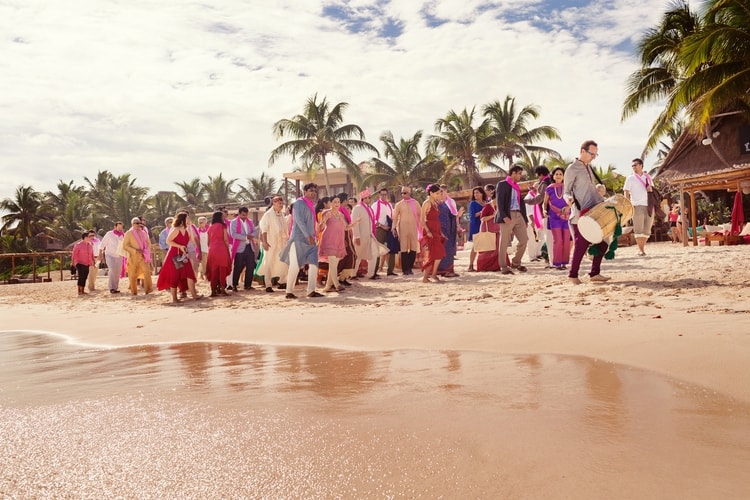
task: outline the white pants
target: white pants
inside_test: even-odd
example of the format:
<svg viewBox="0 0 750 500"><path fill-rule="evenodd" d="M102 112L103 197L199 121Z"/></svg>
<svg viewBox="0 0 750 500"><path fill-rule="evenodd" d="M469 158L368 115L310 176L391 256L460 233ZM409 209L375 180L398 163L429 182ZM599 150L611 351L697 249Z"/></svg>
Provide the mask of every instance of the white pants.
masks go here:
<svg viewBox="0 0 750 500"><path fill-rule="evenodd" d="M87 281L87 286L90 291L94 291L95 287L96 279L98 271L98 264L95 260L95 264L93 266L89 266L89 273Z"/></svg>
<svg viewBox="0 0 750 500"><path fill-rule="evenodd" d="M328 256L329 270L327 274L327 278L325 288L327 290L333 289L337 289L341 286L339 282L337 270L339 261L340 259L335 256Z"/></svg>
<svg viewBox="0 0 750 500"><path fill-rule="evenodd" d="M296 252L296 245L292 243L290 247L289 258L289 269L287 277L286 289L286 293L290 294L293 293L293 289L300 269ZM313 293L315 290L318 271L318 266L310 263L308 271L307 294Z"/></svg>
<svg viewBox="0 0 750 500"><path fill-rule="evenodd" d="M119 288L120 274L121 276L123 258L121 256L106 254L105 252L105 260L107 265L108 271L108 282L109 290L118 290Z"/></svg>

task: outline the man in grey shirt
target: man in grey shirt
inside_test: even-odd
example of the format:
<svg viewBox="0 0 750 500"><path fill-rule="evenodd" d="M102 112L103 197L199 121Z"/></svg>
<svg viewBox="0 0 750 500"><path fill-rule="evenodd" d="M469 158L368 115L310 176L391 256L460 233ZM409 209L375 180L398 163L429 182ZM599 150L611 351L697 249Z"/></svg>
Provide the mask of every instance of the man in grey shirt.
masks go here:
<svg viewBox="0 0 750 500"><path fill-rule="evenodd" d="M570 282L577 285L582 283L578 276L580 265L591 243L584 238L578 229L578 216L605 200L596 188L595 176L589 164L598 156L598 146L594 140L587 140L581 146L579 158L566 169L564 177L564 193L569 206L574 206L569 221L573 230L574 242L574 249L569 274ZM606 242L600 242L598 255L594 257L589 275L592 282L607 282L610 278L600 274L601 263L608 246Z"/></svg>

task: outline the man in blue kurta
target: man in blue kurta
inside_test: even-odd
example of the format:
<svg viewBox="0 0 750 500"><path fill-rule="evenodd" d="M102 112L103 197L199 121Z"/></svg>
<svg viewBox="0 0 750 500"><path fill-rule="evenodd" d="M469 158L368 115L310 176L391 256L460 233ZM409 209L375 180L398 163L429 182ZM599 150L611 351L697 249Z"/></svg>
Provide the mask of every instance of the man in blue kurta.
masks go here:
<svg viewBox="0 0 750 500"><path fill-rule="evenodd" d="M289 240L279 256L281 261L289 264L289 269L286 284L286 299L294 299L293 289L300 269L305 265L309 265L308 274L307 297L319 297L323 295L315 291L316 279L318 272L318 247L316 239L316 227L315 208L314 204L317 197L317 185L312 182L303 186L303 196L295 201L291 207L291 232Z"/></svg>

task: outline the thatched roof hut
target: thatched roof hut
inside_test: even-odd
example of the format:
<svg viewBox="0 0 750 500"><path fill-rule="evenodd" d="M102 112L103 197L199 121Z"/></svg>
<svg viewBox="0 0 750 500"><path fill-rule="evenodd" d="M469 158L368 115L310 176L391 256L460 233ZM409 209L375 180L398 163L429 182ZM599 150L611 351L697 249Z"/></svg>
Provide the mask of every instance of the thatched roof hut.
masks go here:
<svg viewBox="0 0 750 500"><path fill-rule="evenodd" d="M691 225L693 229L693 243L697 244L695 195L697 191L725 190L731 192L741 191L750 193L750 124L741 113L725 113L715 118L702 136L697 136L693 133L683 132L671 149L654 180L680 190L680 202L683 203L685 193L690 194L691 210Z"/></svg>

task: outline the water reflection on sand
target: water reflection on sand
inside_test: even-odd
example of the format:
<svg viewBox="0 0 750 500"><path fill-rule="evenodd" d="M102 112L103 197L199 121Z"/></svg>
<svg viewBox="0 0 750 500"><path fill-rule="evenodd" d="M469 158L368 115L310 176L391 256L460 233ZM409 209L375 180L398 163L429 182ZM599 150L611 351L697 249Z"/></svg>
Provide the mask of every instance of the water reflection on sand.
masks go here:
<svg viewBox="0 0 750 500"><path fill-rule="evenodd" d="M313 347L268 346L222 343L196 343L103 349L70 345L57 336L0 332L0 495L12 497L326 497L618 498L669 497L692 498L743 498L750 492L750 407L705 389L631 368L584 357L441 351L352 352Z"/></svg>

